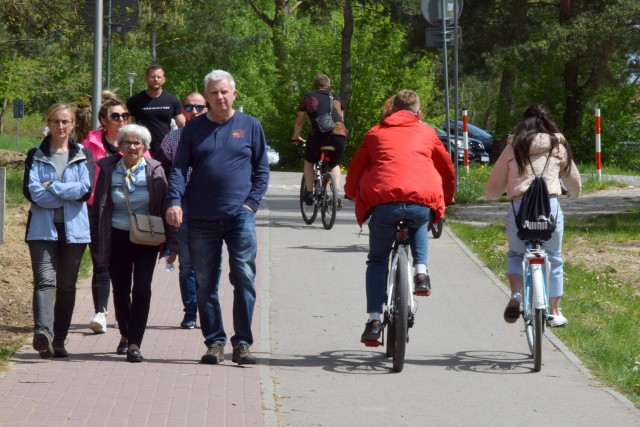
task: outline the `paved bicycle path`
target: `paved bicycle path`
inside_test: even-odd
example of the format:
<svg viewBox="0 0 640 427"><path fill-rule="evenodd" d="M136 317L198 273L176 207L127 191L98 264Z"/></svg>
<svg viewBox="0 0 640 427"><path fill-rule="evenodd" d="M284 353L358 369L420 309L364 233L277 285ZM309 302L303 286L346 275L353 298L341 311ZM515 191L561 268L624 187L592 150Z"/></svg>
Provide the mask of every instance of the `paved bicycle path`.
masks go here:
<svg viewBox="0 0 640 427"><path fill-rule="evenodd" d="M269 191L270 227L270 327L271 345L270 368L273 379L278 421L281 426L345 426L364 425L391 426L444 425L505 426L509 425L616 426L640 425L640 412L621 396L595 381L575 357L549 332L544 339L542 372L535 374L521 322L511 326L503 321L502 313L508 298L506 288L446 229L441 238L429 241L429 265L433 286L433 296L420 298L415 327L411 329L404 370L395 374L382 348L366 348L359 341L366 318L364 282L368 238L366 225L360 236L353 214L353 204L346 202L332 231L323 230L319 221L310 226L303 225L298 208L298 175L273 174Z"/></svg>

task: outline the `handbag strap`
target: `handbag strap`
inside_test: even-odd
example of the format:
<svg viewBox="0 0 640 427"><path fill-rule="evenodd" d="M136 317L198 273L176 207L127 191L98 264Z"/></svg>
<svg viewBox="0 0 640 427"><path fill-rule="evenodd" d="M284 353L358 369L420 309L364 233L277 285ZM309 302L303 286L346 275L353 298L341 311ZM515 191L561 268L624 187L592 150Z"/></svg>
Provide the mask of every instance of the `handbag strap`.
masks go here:
<svg viewBox="0 0 640 427"><path fill-rule="evenodd" d="M128 195L128 191L125 180L125 176L123 173L122 175L123 191L125 198L125 199L129 214L130 215L132 214L132 210L130 204Z"/></svg>

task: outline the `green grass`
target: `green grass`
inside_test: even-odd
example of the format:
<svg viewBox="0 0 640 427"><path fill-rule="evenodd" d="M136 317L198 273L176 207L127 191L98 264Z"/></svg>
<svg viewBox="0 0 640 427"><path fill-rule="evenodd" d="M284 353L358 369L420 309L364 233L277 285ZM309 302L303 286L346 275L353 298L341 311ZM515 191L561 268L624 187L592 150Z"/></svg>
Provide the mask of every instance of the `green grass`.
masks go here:
<svg viewBox="0 0 640 427"><path fill-rule="evenodd" d="M636 283L625 282L616 276L615 268L607 265L596 269L594 266L565 262L565 294L562 305L571 322L566 328L554 329L554 333L577 355L600 380L623 393L636 405L640 406L640 309L640 286ZM640 209L626 213L602 216L583 222L566 220L564 246L571 245L573 238L586 238L607 247L608 243L638 243L640 228ZM461 240L506 284L506 237L503 223L497 223L484 227L477 227L449 220L447 223Z"/></svg>
<svg viewBox="0 0 640 427"><path fill-rule="evenodd" d="M15 135L11 136L11 135L4 134L0 136L0 149L16 151L26 154L30 149L37 145L42 141L41 137L32 137L20 136L17 142Z"/></svg>

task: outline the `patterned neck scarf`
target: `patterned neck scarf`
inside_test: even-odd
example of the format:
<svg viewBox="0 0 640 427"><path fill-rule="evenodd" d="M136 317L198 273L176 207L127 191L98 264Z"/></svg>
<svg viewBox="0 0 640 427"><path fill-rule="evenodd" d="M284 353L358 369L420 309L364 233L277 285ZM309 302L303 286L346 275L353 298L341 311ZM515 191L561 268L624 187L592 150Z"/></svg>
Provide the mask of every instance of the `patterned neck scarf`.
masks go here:
<svg viewBox="0 0 640 427"><path fill-rule="evenodd" d="M133 167L127 168L123 157L118 163L116 169L117 172L124 175L124 183L130 193L133 193L135 190L135 185L137 181L136 175L139 169L143 168L146 164L145 158L143 156Z"/></svg>

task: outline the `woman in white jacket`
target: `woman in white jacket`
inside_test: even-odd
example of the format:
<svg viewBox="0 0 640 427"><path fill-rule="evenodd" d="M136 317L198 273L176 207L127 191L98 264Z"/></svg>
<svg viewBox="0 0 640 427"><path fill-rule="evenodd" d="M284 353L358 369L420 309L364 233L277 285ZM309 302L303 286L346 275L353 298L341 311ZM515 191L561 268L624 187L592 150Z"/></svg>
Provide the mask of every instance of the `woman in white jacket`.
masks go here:
<svg viewBox="0 0 640 427"><path fill-rule="evenodd" d="M549 258L551 271L550 275L549 292L550 316L549 325L553 327L564 326L567 322L560 309L560 299L563 294L563 261L561 252L563 232L563 214L557 197L562 194L560 179L566 185L568 197L576 197L580 194L581 184L580 177L567 142L551 118L547 109L543 105L535 104L527 108L523 114L523 118L507 141L507 145L494 166L487 184L485 197L489 200L495 200L503 193L506 187L508 197L513 200L513 209L508 210L506 226L509 249L507 256L507 273L511 288L512 294L504 313L505 320L509 323L515 323L519 317L520 294L522 286L522 259L526 249L526 243L518 238L515 217L518 210L524 193L532 183L534 176L542 174L549 191L552 212L556 215L556 229L550 239L542 244Z"/></svg>

